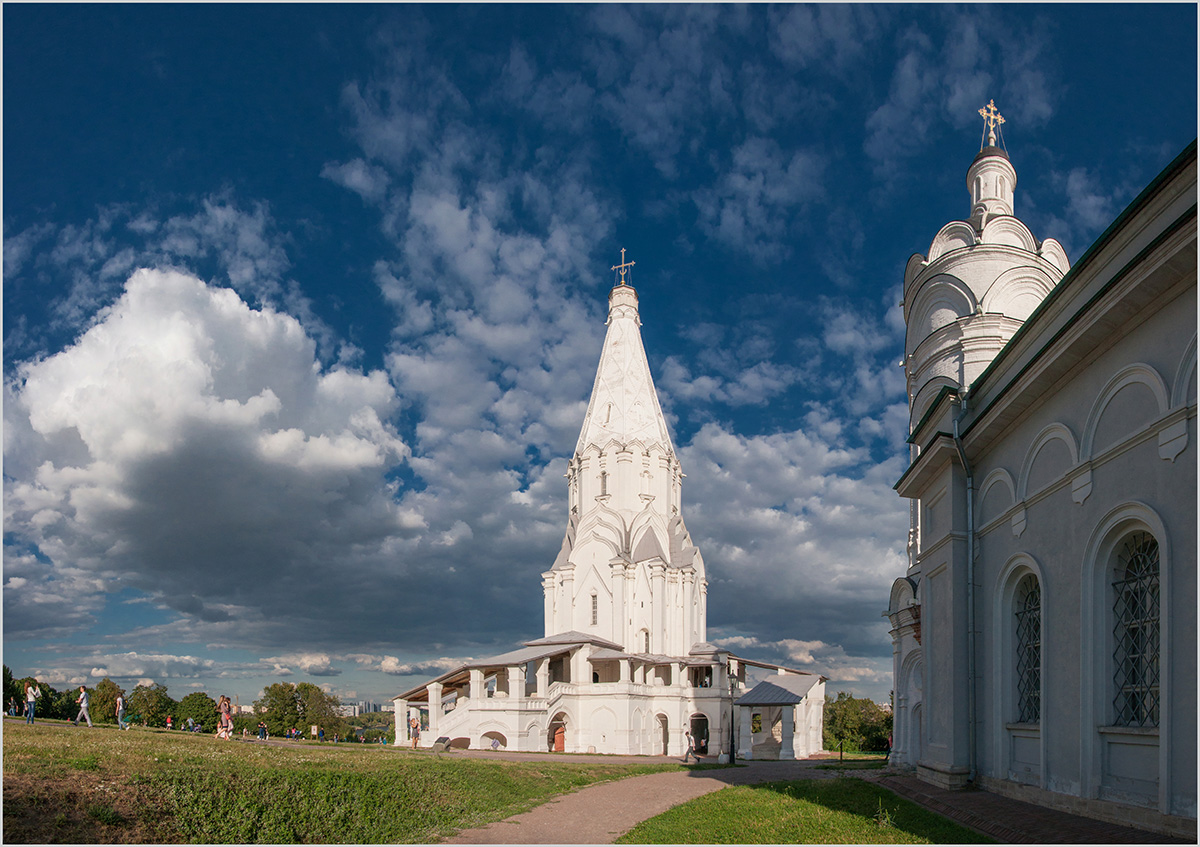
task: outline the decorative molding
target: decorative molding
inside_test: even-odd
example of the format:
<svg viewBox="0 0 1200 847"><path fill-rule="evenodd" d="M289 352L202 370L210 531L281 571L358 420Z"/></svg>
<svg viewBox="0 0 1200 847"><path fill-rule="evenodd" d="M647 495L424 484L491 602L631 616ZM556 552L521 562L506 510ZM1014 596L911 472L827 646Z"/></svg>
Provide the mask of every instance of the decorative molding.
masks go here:
<svg viewBox="0 0 1200 847"><path fill-rule="evenodd" d="M1093 487L1093 478L1091 464L1087 463L1080 472L1075 475L1071 480L1072 490L1072 498L1075 503L1082 505L1091 494Z"/></svg>
<svg viewBox="0 0 1200 847"><path fill-rule="evenodd" d="M1027 511L1023 502L1012 517L1011 524L1014 537L1020 537L1023 533L1027 524Z"/></svg>
<svg viewBox="0 0 1200 847"><path fill-rule="evenodd" d="M1055 422L1044 427L1035 438L1026 454L1018 481L1017 496L1020 500L1025 500L1030 493L1028 489L1029 478L1033 469L1033 465L1042 449L1051 441L1057 440L1061 441L1066 445L1069 456L1068 469L1076 466L1079 462L1079 452L1074 435L1067 426L1059 422ZM1059 479L1065 474L1060 474L1053 479Z"/></svg>
<svg viewBox="0 0 1200 847"><path fill-rule="evenodd" d="M1178 418L1160 429L1158 435L1159 454L1162 459L1173 462L1187 446L1189 438L1188 431L1188 418L1186 414L1181 414Z"/></svg>
<svg viewBox="0 0 1200 847"><path fill-rule="evenodd" d="M1145 385L1152 393L1157 405L1153 419L1165 414L1168 410L1168 395L1165 383L1155 368L1143 363L1134 363L1123 368L1112 377L1098 395L1089 413L1081 441L1080 458L1084 460L1092 459L1095 447L1094 440L1099 423L1108 405L1120 390L1134 383Z"/></svg>

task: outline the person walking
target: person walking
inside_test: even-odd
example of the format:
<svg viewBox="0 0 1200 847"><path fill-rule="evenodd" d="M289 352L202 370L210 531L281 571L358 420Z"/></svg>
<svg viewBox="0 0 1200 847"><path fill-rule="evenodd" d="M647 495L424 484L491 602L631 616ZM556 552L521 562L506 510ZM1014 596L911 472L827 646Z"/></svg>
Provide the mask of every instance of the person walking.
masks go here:
<svg viewBox="0 0 1200 847"><path fill-rule="evenodd" d="M35 680L31 680L26 686L26 724L33 724L37 699L40 698L40 689L37 685Z"/></svg>
<svg viewBox="0 0 1200 847"><path fill-rule="evenodd" d="M411 717L409 722L410 728L410 733L412 744L412 749L417 749L420 733L420 721L415 717Z"/></svg>
<svg viewBox="0 0 1200 847"><path fill-rule="evenodd" d="M76 701L80 708L78 713L73 723L77 727L81 718L85 720L89 728L92 728L92 724L88 710L89 700L88 692L85 687L81 685L79 689L79 696Z"/></svg>
<svg viewBox="0 0 1200 847"><path fill-rule="evenodd" d="M124 719L126 708L125 702L122 694L118 694L116 702L116 712L118 727L120 730L124 730L128 729L128 725L125 723Z"/></svg>
<svg viewBox="0 0 1200 847"><path fill-rule="evenodd" d="M695 744L694 739L690 732L685 732L685 736L687 743L687 745L683 762L688 764L689 757L695 759L696 763L699 763L699 758L695 753Z"/></svg>

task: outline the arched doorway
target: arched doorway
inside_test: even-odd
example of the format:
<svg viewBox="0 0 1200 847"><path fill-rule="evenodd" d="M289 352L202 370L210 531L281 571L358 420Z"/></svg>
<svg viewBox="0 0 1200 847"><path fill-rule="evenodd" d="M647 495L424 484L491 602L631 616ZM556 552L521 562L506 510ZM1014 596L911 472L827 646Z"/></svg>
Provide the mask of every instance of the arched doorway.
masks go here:
<svg viewBox="0 0 1200 847"><path fill-rule="evenodd" d="M708 755L709 733L709 721L707 716L703 714L693 714L690 719L690 732L693 740L695 753L699 755Z"/></svg>
<svg viewBox="0 0 1200 847"><path fill-rule="evenodd" d="M664 756L668 755L669 735L668 721L665 715L659 714L657 717L660 737L660 741L658 754Z"/></svg>
<svg viewBox="0 0 1200 847"><path fill-rule="evenodd" d="M552 752L565 752L565 739L566 713L560 712L549 722L547 737L548 750Z"/></svg>

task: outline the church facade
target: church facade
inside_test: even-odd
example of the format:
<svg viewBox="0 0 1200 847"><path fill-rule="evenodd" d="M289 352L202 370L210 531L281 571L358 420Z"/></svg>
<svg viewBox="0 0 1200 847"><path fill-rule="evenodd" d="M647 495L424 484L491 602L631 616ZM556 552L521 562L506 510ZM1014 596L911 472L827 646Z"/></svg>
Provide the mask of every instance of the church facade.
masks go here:
<svg viewBox="0 0 1200 847"><path fill-rule="evenodd" d="M1014 214L1015 168L992 134L967 171L971 216L942 226L926 254L913 255L904 273L905 357L910 407L910 465L895 487L911 504L908 571L893 583L888 611L894 655L894 737L890 763L946 788L979 787L1081 814L1195 838L1197 789L1196 378L1196 148L1194 142L1145 189L1072 267L1058 242L1037 239Z"/></svg>
<svg viewBox="0 0 1200 847"><path fill-rule="evenodd" d="M445 744L470 748L683 756L689 733L699 753L727 758L731 749L742 758L798 758L821 750L825 679L818 675L741 658L706 642L708 586L704 560L682 516L682 473L653 383L641 336L637 291L624 280L629 264L621 263L621 280L611 291L606 335L587 412L567 474L567 526L561 550L542 578L545 635L509 653L469 663L396 697L397 745L412 743L405 717L420 724L419 745ZM748 673L770 672L769 680L750 687Z"/></svg>

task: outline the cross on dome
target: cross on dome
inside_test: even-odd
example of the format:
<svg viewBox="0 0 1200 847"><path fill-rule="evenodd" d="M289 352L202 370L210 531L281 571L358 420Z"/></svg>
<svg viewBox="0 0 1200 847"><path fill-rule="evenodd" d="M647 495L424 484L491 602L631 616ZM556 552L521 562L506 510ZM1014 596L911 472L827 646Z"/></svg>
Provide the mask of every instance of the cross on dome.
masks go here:
<svg viewBox="0 0 1200 847"><path fill-rule="evenodd" d="M996 130L997 126L1003 124L1005 120L995 107L994 103L994 99L990 99L987 106L978 110L978 114L984 118L986 128L988 132L987 146L995 146L996 142Z"/></svg>
<svg viewBox="0 0 1200 847"><path fill-rule="evenodd" d="M616 266L612 266L611 270L618 271L620 272L620 278L619 285L626 285L625 279L626 271L637 263L633 261L626 262L625 257L626 249L621 247L622 263Z"/></svg>

